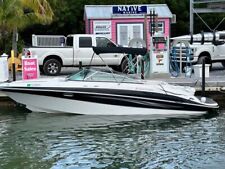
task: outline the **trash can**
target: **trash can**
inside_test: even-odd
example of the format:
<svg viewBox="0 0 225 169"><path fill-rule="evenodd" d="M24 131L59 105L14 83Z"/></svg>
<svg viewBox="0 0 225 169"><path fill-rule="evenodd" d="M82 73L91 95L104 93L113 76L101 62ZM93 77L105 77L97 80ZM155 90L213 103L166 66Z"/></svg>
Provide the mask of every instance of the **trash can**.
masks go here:
<svg viewBox="0 0 225 169"><path fill-rule="evenodd" d="M202 76L202 64L195 64L197 65L193 65L194 69L194 74L196 78L201 78ZM205 64L205 76L206 78L209 77L209 70L210 64Z"/></svg>
<svg viewBox="0 0 225 169"><path fill-rule="evenodd" d="M9 74L8 63L7 58L8 60L8 55L4 53L3 53L0 58L0 82L4 82L8 80L9 80Z"/></svg>

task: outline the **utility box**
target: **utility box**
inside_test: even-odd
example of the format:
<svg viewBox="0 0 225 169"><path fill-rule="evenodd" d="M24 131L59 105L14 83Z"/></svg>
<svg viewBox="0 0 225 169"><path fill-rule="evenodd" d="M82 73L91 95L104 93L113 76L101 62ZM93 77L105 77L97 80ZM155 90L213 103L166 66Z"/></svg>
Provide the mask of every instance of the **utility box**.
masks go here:
<svg viewBox="0 0 225 169"><path fill-rule="evenodd" d="M202 76L202 64L195 64L197 65L193 65L194 69L194 74L196 78L201 78ZM209 70L210 64L205 64L205 77L208 78L209 76Z"/></svg>
<svg viewBox="0 0 225 169"><path fill-rule="evenodd" d="M169 73L169 38L165 37L165 35L160 33L155 33L150 40L150 76L162 76L160 75L167 76Z"/></svg>
<svg viewBox="0 0 225 169"><path fill-rule="evenodd" d="M8 55L4 53L5 54L1 55L0 60L0 82L4 82L8 80L9 80L9 74L8 63L7 58L8 60Z"/></svg>
<svg viewBox="0 0 225 169"><path fill-rule="evenodd" d="M169 73L169 61L168 52L166 51L161 50L159 51L153 51L151 56L150 59L150 69L151 73Z"/></svg>

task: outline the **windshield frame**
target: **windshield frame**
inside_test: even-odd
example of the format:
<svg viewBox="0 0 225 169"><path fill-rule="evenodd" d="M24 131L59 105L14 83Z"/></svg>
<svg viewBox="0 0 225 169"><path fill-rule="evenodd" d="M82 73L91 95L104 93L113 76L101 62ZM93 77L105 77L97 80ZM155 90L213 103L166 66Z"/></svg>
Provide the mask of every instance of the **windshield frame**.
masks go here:
<svg viewBox="0 0 225 169"><path fill-rule="evenodd" d="M67 79L69 81L77 81L94 82L103 82L120 83L141 83L139 78L135 77L133 77L127 76L123 74L113 73L102 70L90 69L85 68L73 74L68 76Z"/></svg>

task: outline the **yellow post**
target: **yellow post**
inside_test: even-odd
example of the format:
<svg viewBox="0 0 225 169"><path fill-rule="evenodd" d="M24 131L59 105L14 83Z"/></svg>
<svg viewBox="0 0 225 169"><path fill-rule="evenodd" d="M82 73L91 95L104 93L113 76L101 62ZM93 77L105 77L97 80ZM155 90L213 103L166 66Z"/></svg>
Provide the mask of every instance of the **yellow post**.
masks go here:
<svg viewBox="0 0 225 169"><path fill-rule="evenodd" d="M13 81L16 81L16 72L15 61L14 50L11 50L11 55L12 67L13 77Z"/></svg>

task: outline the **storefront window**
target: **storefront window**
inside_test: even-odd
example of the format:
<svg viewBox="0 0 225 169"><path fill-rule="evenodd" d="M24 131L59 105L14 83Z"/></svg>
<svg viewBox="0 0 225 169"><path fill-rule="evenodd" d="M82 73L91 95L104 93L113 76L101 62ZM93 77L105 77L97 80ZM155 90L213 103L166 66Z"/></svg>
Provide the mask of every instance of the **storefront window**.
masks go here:
<svg viewBox="0 0 225 169"><path fill-rule="evenodd" d="M117 43L120 45L124 46L128 46L130 41L135 38L142 38L143 40L143 24L141 23L125 23L121 24L117 24Z"/></svg>
<svg viewBox="0 0 225 169"><path fill-rule="evenodd" d="M134 25L133 28L133 38L141 38L141 32L140 25Z"/></svg>
<svg viewBox="0 0 225 169"><path fill-rule="evenodd" d="M120 44L123 45L128 45L128 26L122 26L121 24L120 29L120 33L119 31L120 37L119 36L120 39Z"/></svg>

